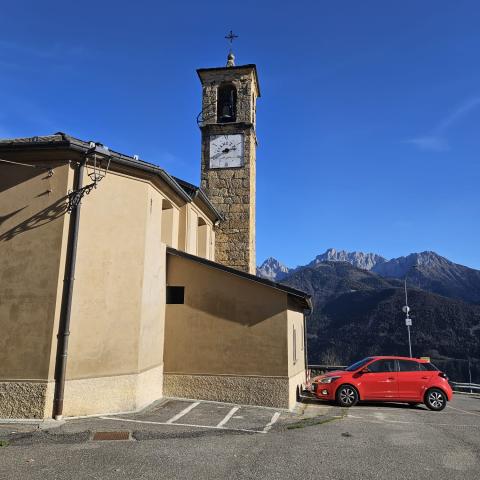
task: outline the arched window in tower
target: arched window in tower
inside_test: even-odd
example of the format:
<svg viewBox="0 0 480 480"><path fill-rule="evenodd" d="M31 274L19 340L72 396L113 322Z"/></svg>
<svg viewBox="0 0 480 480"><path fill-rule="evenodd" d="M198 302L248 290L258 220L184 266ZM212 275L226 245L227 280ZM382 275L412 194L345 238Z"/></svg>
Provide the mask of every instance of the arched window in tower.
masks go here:
<svg viewBox="0 0 480 480"><path fill-rule="evenodd" d="M209 228L204 219L198 216L197 244L197 255L204 258L208 258L209 236Z"/></svg>
<svg viewBox="0 0 480 480"><path fill-rule="evenodd" d="M236 88L233 84L227 83L229 84L223 84L218 88L217 103L217 123L227 123L236 121L236 111L237 93Z"/></svg>

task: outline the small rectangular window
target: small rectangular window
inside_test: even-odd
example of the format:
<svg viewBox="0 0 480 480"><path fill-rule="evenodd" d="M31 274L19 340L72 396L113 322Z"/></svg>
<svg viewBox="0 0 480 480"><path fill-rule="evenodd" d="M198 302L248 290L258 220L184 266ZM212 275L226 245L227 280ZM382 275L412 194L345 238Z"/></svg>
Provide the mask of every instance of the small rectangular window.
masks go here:
<svg viewBox="0 0 480 480"><path fill-rule="evenodd" d="M166 291L166 303L169 304L184 304L184 293L185 287L181 286L167 286Z"/></svg>
<svg viewBox="0 0 480 480"><path fill-rule="evenodd" d="M302 324L301 329L301 346L300 348L302 352L304 350L305 338L304 326Z"/></svg>
<svg viewBox="0 0 480 480"><path fill-rule="evenodd" d="M293 363L295 364L297 360L296 342L296 330L297 329L293 328Z"/></svg>

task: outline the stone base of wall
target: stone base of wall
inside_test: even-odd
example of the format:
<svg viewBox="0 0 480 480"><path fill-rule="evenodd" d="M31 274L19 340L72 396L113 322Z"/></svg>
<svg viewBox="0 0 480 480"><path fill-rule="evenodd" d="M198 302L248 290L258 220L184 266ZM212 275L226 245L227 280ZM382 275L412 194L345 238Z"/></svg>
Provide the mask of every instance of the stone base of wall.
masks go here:
<svg viewBox="0 0 480 480"><path fill-rule="evenodd" d="M163 365L137 374L124 375L73 380L67 380L65 387L64 409L63 416L65 417L115 413L140 410L156 400L162 398L163 382Z"/></svg>
<svg viewBox="0 0 480 480"><path fill-rule="evenodd" d="M92 378L75 380L67 380L65 387L63 417L117 413L140 410L156 400L162 398L163 386L163 366L158 366L146 371L136 374ZM41 383L13 381L11 382L0 382L0 418L34 419L52 418L55 382L47 382Z"/></svg>
<svg viewBox="0 0 480 480"><path fill-rule="evenodd" d="M289 378L289 401L290 409L293 409L296 403L297 399L297 390L300 394L302 388L305 384L306 380L306 375L305 371L302 371Z"/></svg>
<svg viewBox="0 0 480 480"><path fill-rule="evenodd" d="M241 404L262 406L278 408L293 408L295 404L295 393L293 403L291 401L291 390L295 391L296 383L291 380L297 378L256 376L204 375L172 374L164 373L164 396L207 400Z"/></svg>
<svg viewBox="0 0 480 480"><path fill-rule="evenodd" d="M12 419L31 418L44 418L45 405L46 401L47 382L7 381L9 382L0 382L0 418Z"/></svg>

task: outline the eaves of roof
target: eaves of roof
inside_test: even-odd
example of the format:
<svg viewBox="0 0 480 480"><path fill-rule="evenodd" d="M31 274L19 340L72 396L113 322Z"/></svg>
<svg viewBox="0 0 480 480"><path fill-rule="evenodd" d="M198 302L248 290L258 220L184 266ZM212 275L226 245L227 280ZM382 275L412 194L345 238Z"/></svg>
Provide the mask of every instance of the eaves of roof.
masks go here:
<svg viewBox="0 0 480 480"><path fill-rule="evenodd" d="M169 247L167 247L167 253L173 255L187 259L204 265L213 268L227 272L245 279L249 281L255 282L268 287L273 288L289 295L297 300L303 308L305 310L309 313L313 311L311 296L304 292L282 284L239 270L226 266L216 262Z"/></svg>
<svg viewBox="0 0 480 480"><path fill-rule="evenodd" d="M197 69L197 74L202 82L202 78L201 74L204 72L209 72L226 70L230 71L232 70L251 69L253 70L258 92L258 97L261 97L260 86L256 66L255 64L247 64L245 65L240 65L228 67L219 67L201 68Z"/></svg>
<svg viewBox="0 0 480 480"><path fill-rule="evenodd" d="M109 149L111 156L112 162L157 175L169 185L181 198L187 202L192 202L197 195L201 195L203 202L210 211L215 220L223 220L222 216L199 188L180 180L170 175L163 169L155 165ZM91 148L89 141L84 141L69 135L62 132L58 132L52 135L9 139L0 140L0 151L5 150L35 149L58 148L68 148L85 153ZM181 186L180 182L193 187L192 196L187 189ZM97 141L93 143L100 145Z"/></svg>
<svg viewBox="0 0 480 480"><path fill-rule="evenodd" d="M219 216L218 220L225 220L221 213L219 213L210 201L208 197L202 189L190 183L176 177L173 177L176 182L189 194L192 199L198 198L211 209L216 210Z"/></svg>

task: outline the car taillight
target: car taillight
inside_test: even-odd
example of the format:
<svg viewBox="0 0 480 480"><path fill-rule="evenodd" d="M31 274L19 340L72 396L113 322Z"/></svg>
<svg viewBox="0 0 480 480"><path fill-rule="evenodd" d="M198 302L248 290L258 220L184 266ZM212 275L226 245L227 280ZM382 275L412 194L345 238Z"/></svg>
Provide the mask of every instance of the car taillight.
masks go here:
<svg viewBox="0 0 480 480"><path fill-rule="evenodd" d="M439 375L441 377L447 380L448 380L448 376L443 372L440 372Z"/></svg>

